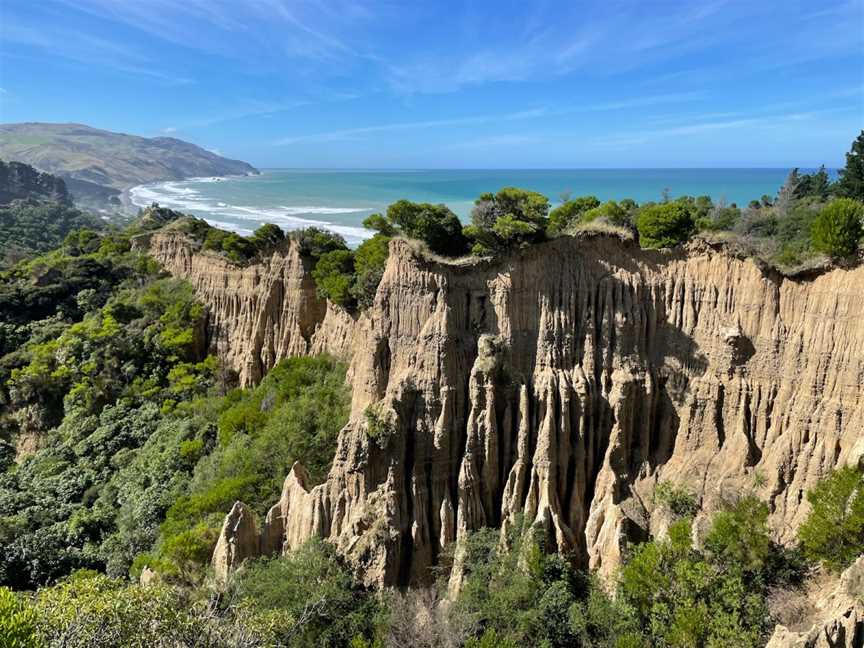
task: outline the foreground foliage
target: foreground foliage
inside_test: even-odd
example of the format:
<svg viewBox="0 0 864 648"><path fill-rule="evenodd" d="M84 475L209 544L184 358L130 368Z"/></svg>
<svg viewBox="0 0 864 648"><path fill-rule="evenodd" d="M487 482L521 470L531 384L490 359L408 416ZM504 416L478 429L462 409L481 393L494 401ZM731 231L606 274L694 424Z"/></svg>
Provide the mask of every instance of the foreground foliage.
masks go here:
<svg viewBox="0 0 864 648"><path fill-rule="evenodd" d="M215 427L215 439L205 443L181 444L179 450L193 465L186 489L177 493L167 509L153 551L139 556L135 565L135 574L145 565L155 567L164 575L195 583L203 576L225 515L235 501L241 500L263 516L281 491L282 483L294 462L302 460L314 484L322 481L334 456L337 434L347 421L350 396L345 381L345 366L327 356L285 359L270 371L260 385L253 389L232 391L224 397L193 402L178 408L177 417L197 411L201 426Z"/></svg>
<svg viewBox="0 0 864 648"><path fill-rule="evenodd" d="M840 571L853 562L859 555L864 554L864 472L861 468L849 466L837 470L806 495L812 510L799 529L798 534L803 551L812 560L823 563L834 571Z"/></svg>

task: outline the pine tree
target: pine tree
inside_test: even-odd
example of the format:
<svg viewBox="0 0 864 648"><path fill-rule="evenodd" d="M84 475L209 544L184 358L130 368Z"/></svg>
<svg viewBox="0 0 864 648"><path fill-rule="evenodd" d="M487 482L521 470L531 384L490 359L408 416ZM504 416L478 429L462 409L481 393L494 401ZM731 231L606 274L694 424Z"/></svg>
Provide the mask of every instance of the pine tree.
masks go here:
<svg viewBox="0 0 864 648"><path fill-rule="evenodd" d="M864 129L860 134L852 144L850 151L846 155L846 167L840 171L840 177L834 188L837 195L852 198L864 202Z"/></svg>

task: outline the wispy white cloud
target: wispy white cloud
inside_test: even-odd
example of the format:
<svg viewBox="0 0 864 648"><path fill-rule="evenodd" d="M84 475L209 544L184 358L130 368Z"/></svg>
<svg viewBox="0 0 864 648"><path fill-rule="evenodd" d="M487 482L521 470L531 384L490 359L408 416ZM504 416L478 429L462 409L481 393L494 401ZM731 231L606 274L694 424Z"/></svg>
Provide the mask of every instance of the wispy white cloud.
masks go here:
<svg viewBox="0 0 864 648"><path fill-rule="evenodd" d="M845 109L827 109L807 112L784 113L752 117L740 117L729 119L713 119L701 122L698 118L692 118L689 122L670 127L653 129L645 128L635 131L616 134L590 139L585 142L599 148L623 149L663 139L703 135L720 131L749 129L756 127L764 129L787 126L791 123L812 121L824 116L842 111Z"/></svg>
<svg viewBox="0 0 864 648"><path fill-rule="evenodd" d="M360 2L345 0L333 2L300 2L284 0L248 0L241 5L227 0L148 0L144 2L129 2L114 0L58 0L69 7L100 19L125 25L157 39L209 54L259 64L287 57L333 62L339 59L361 57L361 53L340 32L350 33L347 27L358 21L371 19L372 12L366 10ZM191 21L197 28L190 32L188 26Z"/></svg>
<svg viewBox="0 0 864 648"><path fill-rule="evenodd" d="M333 130L319 133L301 134L285 137L275 142L276 145L284 145L307 141L327 141L354 140L366 135L389 132L491 124L527 120L535 120L584 113L622 110L628 108L692 101L704 97L703 93L689 92L625 98L603 102L577 104L566 107L539 107L503 114L488 114L442 119L401 122ZM506 141L507 135L489 136L498 138L498 143Z"/></svg>
<svg viewBox="0 0 864 648"><path fill-rule="evenodd" d="M439 147L438 150L449 150L453 151L464 150L489 150L518 147L533 144L537 144L547 140L548 137L531 134L499 134L467 139Z"/></svg>
<svg viewBox="0 0 864 648"><path fill-rule="evenodd" d="M76 63L99 67L127 74L151 79L174 85L190 83L190 79L159 69L146 54L124 43L75 30L61 28L54 26L38 28L18 22L6 16L2 28L2 35L4 42L19 45ZM24 52L16 52L20 56L25 56Z"/></svg>
<svg viewBox="0 0 864 648"><path fill-rule="evenodd" d="M273 143L277 145L286 145L309 141L335 141L356 139L360 136L378 133L474 125L486 124L495 122L534 119L547 114L546 108L536 108L527 110L503 114L490 114L444 119L391 123L355 128L341 129L323 132L285 137Z"/></svg>

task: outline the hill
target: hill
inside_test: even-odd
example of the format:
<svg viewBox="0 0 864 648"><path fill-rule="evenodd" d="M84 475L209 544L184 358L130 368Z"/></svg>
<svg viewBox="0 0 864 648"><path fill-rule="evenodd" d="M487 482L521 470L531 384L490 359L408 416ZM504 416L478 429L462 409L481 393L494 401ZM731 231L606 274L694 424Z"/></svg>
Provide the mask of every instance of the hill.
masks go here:
<svg viewBox="0 0 864 648"><path fill-rule="evenodd" d="M136 185L152 182L183 179L193 177L250 174L258 173L255 168L244 162L225 158L188 142L168 137L148 138L102 130L79 124L28 123L0 124L0 158L24 162L65 179L77 201L104 204L124 190Z"/></svg>
<svg viewBox="0 0 864 648"><path fill-rule="evenodd" d="M42 173L27 164L16 162L5 163L0 159L0 252L0 269L38 252L45 252L59 245L71 231L82 228L101 229L104 225L98 218L75 208L72 204L64 180L47 173Z"/></svg>

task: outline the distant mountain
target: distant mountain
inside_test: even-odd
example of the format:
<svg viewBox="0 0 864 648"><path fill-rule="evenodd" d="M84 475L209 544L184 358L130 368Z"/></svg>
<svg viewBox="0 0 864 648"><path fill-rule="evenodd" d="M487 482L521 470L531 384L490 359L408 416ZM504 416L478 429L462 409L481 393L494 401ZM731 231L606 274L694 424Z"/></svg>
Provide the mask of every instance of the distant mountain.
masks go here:
<svg viewBox="0 0 864 648"><path fill-rule="evenodd" d="M0 124L0 159L22 161L65 179L75 199L80 202L104 203L130 187L151 182L186 179L192 177L254 174L259 172L247 163L222 157L195 145L170 137L147 138L102 130L79 124L59 124L35 123Z"/></svg>

